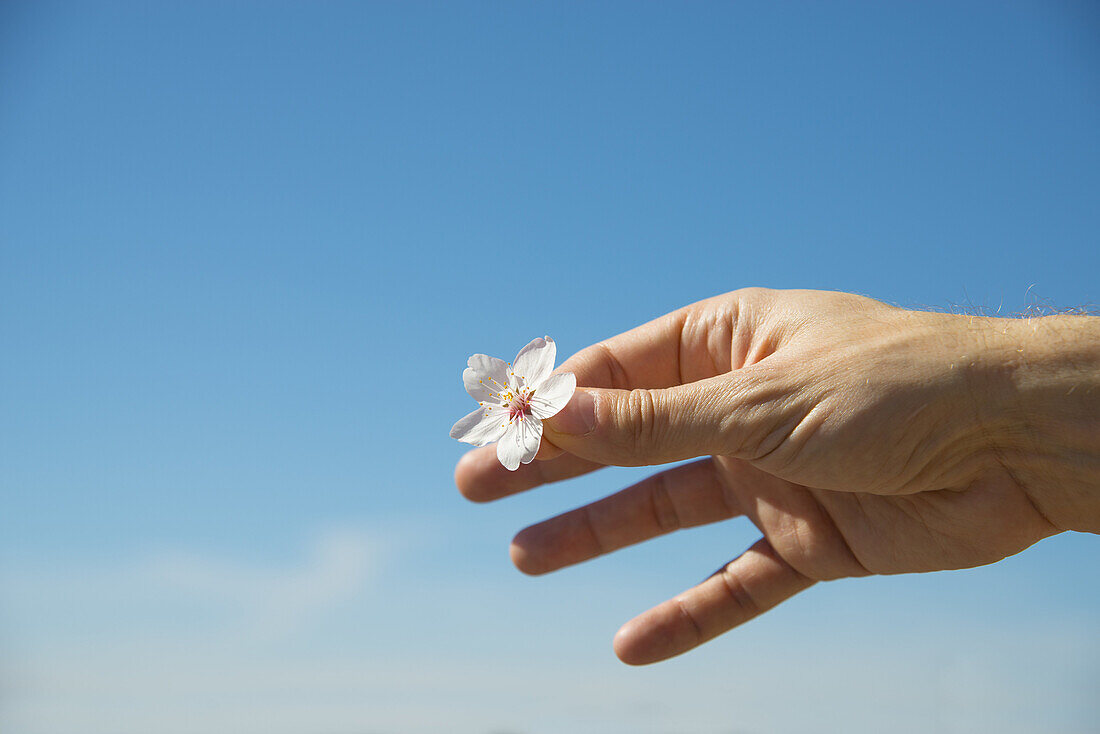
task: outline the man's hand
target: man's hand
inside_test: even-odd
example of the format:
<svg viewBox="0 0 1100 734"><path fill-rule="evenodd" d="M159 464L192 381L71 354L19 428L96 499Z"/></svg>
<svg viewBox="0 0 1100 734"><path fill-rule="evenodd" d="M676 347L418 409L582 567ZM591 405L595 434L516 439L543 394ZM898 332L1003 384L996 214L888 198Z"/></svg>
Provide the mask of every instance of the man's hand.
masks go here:
<svg viewBox="0 0 1100 734"><path fill-rule="evenodd" d="M819 581L851 576L963 568L995 562L1063 529L1100 529L1097 482L1100 471L1100 320L1080 317L1059 349L1035 322L904 311L864 297L840 293L749 289L702 301L580 352L560 366L582 386L562 413L546 421L540 459L513 472L503 471L490 448L470 451L455 469L458 487L470 500L488 501L611 465L651 465L710 455L700 461L671 468L611 496L525 529L512 541L512 561L532 575L552 571L684 527L746 515L764 536L711 578L625 624L614 640L616 653L628 664L652 663L683 652L746 621ZM1091 441L1078 436L1083 426L1093 432Z"/></svg>

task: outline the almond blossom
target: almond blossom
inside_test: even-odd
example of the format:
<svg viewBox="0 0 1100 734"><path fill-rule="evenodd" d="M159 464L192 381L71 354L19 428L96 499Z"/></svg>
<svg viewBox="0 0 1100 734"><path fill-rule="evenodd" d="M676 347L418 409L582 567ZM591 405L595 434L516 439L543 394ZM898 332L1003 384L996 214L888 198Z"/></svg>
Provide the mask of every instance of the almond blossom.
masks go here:
<svg viewBox="0 0 1100 734"><path fill-rule="evenodd" d="M508 469L514 471L522 464L530 463L537 453L543 432L542 420L555 415L567 404L575 391L576 379L572 373L551 374L556 356L556 343L547 336L534 339L520 351L512 364L483 354L472 355L463 374L463 382L468 393L479 402L479 408L459 420L449 432L452 438L480 447L497 441L497 459Z"/></svg>

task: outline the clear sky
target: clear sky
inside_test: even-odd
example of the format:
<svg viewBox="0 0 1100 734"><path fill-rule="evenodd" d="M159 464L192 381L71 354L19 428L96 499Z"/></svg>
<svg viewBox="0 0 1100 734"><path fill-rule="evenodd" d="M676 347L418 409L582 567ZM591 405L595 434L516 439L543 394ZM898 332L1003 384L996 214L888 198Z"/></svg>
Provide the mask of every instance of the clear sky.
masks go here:
<svg viewBox="0 0 1100 734"><path fill-rule="evenodd" d="M616 490L646 473L613 469L485 507L464 502L451 483L462 448L447 431L471 407L459 376L470 352L509 357L534 336L552 334L564 355L684 304L743 286L841 289L907 306L1009 312L1097 303L1100 262L1100 10L1094 2L886 3L2 3L0 11L0 726L5 733L451 734L1092 731L1100 717L1100 578L1097 537L1060 535L998 565L970 571L824 583L700 650L645 670L620 665L609 646L618 624L698 581L757 537L744 519L682 533L542 578L523 577L507 560L508 540L522 526Z"/></svg>

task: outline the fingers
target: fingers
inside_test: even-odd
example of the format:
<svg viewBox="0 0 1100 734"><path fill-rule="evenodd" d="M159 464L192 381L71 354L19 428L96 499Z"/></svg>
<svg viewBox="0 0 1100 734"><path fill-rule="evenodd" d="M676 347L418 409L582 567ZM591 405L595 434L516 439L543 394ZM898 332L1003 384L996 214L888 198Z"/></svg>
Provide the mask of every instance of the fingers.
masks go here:
<svg viewBox="0 0 1100 734"><path fill-rule="evenodd" d="M653 663L685 652L761 614L815 583L812 579L798 573L780 557L766 540L761 539L740 556L704 582L644 613L622 627L614 639L614 651L623 662L634 665Z"/></svg>
<svg viewBox="0 0 1100 734"><path fill-rule="evenodd" d="M794 406L788 399L790 381L777 379L767 367L754 365L724 375L666 389L579 389L562 411L544 422L544 435L551 443L569 453L600 464L628 466L659 464L710 454L740 455L773 427L783 425Z"/></svg>
<svg viewBox="0 0 1100 734"><path fill-rule="evenodd" d="M576 375L578 385L627 389L638 387L660 388L680 384L680 339L689 313L693 307L689 306L661 317L580 351L561 364L556 371L571 372Z"/></svg>
<svg viewBox="0 0 1100 734"><path fill-rule="evenodd" d="M727 519L741 513L730 505L717 474L713 461L708 459L661 472L616 494L524 529L513 540L511 551L512 560L521 571L530 574L547 573L679 529Z"/></svg>
<svg viewBox="0 0 1100 734"><path fill-rule="evenodd" d="M567 454L548 460L521 464L517 470L511 472L502 466L496 454L494 445L468 451L458 462L455 472L455 481L459 490L466 498L476 502L486 502L498 499L545 484L571 478L601 468L602 465Z"/></svg>
<svg viewBox="0 0 1100 734"><path fill-rule="evenodd" d="M558 368L576 374L578 385L618 389L665 388L715 376L758 359L770 349L768 340L759 343L754 335L763 315L769 314L777 294L766 289L748 288L713 297L687 306L578 352Z"/></svg>
<svg viewBox="0 0 1100 734"><path fill-rule="evenodd" d="M621 388L640 386L665 386L679 384L679 340L689 307L662 317L581 351L559 366L556 372L573 372L580 384ZM544 437L534 462L522 465L514 472L505 471L496 460L491 448L473 450L463 456L455 470L455 480L462 494L473 501L483 502L497 499L548 483L574 477L602 467L600 462L563 453L563 448ZM577 391L570 403L583 399L582 391Z"/></svg>
<svg viewBox="0 0 1100 734"><path fill-rule="evenodd" d="M733 355L733 344L745 342L752 334L759 310L761 300L771 300L766 291L748 289L701 301L668 314L578 352L555 370L574 373L579 385L621 391L601 399L600 418L621 416L617 431L603 431L585 445L595 445L594 450L580 452L581 462L566 460L554 467L529 466L510 478L500 474L475 451L456 470L456 479L467 496L485 501L583 473L603 464L598 456L632 455L618 464L640 465L693 457L709 453L692 440L681 446L666 446L663 454L653 454L649 446L619 447L611 452L596 444L599 439L631 440L622 433L628 429L640 434L650 426L630 418L657 401L647 393L695 382L728 372L735 357L738 364L745 364L744 345ZM542 463L559 457L577 442L567 440L570 433L588 433L582 422L580 428L568 428L566 415L579 415L594 403L580 390L561 415L551 419L547 427L566 437L564 443L545 435L536 458ZM714 436L705 423L695 421L695 434ZM693 389L678 394L706 399L714 397Z"/></svg>
<svg viewBox="0 0 1100 734"><path fill-rule="evenodd" d="M535 457L536 460L543 461L556 458L560 456L564 453L563 450L558 447L553 445L549 440L544 439L540 444L538 451Z"/></svg>

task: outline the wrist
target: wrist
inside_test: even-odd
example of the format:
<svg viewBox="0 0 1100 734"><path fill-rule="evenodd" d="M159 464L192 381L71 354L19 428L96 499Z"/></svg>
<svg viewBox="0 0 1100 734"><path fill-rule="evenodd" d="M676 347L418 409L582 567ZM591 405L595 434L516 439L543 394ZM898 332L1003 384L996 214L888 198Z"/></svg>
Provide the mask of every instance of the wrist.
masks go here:
<svg viewBox="0 0 1100 734"><path fill-rule="evenodd" d="M1081 316L1053 316L1034 319L981 319L979 339L985 343L975 378L980 420L986 428L989 448L1042 514L1058 529L1100 532L1100 318Z"/></svg>

